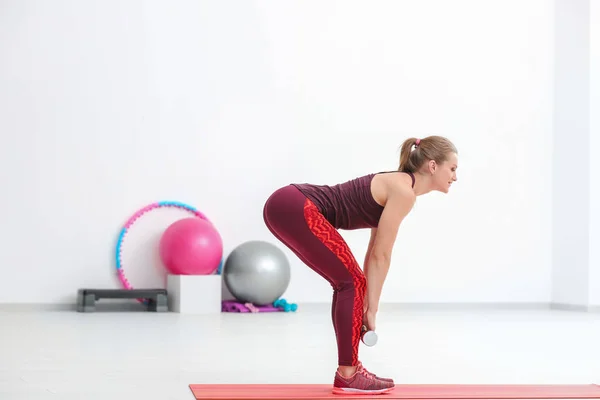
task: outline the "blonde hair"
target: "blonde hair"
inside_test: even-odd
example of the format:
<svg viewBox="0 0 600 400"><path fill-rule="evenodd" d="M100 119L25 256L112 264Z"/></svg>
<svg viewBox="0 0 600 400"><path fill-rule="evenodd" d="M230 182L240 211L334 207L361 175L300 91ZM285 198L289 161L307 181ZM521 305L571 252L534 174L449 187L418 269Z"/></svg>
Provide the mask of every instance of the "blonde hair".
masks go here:
<svg viewBox="0 0 600 400"><path fill-rule="evenodd" d="M411 172L416 172L429 160L435 160L439 165L447 160L449 154L453 152L457 154L457 149L451 141L444 137L440 136L429 136L422 139L414 138L405 139L401 147L398 171Z"/></svg>

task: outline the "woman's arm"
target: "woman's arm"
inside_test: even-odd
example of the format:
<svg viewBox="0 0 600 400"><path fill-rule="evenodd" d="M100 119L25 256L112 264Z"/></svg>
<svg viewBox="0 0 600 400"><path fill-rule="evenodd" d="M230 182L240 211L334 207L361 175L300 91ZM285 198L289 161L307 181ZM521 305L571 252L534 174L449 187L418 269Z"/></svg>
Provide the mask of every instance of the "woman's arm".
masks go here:
<svg viewBox="0 0 600 400"><path fill-rule="evenodd" d="M377 228L372 228L371 230L369 242L368 246L363 265L363 271L366 277L368 274L369 261L373 246L377 232ZM368 291L365 295L363 310L365 313L368 307Z"/></svg>
<svg viewBox="0 0 600 400"><path fill-rule="evenodd" d="M368 267L368 262L374 243L377 232L377 228L372 228L371 230L369 243L368 246L363 265L363 270L366 276Z"/></svg>
<svg viewBox="0 0 600 400"><path fill-rule="evenodd" d="M367 253L367 260L365 266L365 274L367 282L367 299L366 310L373 312L377 312L382 288L390 266L392 251L400 224L405 217L412 208L415 201L415 196L413 192L403 188L399 188L390 193L379 222L375 235L371 249Z"/></svg>

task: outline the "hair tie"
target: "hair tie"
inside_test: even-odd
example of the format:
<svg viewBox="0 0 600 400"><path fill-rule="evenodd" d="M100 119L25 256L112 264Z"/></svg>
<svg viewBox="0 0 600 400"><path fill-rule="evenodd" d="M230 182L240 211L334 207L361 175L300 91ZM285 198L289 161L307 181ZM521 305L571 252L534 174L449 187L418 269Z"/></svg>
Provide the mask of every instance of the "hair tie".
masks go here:
<svg viewBox="0 0 600 400"><path fill-rule="evenodd" d="M415 146L418 146L421 140L422 139L416 139Z"/></svg>

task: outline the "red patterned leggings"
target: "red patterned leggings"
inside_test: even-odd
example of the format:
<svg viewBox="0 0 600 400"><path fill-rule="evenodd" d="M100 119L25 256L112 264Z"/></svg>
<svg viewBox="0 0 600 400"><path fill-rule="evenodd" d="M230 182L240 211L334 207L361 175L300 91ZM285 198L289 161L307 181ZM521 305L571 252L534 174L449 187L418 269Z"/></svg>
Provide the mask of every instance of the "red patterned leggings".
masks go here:
<svg viewBox="0 0 600 400"><path fill-rule="evenodd" d="M274 236L290 249L309 267L329 282L333 288L332 319L337 340L338 354L338 365L356 366L358 362L358 350L363 317L363 305L366 288L366 279L351 251L337 230L327 221L314 204L295 187L290 185L279 189L271 195L264 206L263 215L265 223Z"/></svg>

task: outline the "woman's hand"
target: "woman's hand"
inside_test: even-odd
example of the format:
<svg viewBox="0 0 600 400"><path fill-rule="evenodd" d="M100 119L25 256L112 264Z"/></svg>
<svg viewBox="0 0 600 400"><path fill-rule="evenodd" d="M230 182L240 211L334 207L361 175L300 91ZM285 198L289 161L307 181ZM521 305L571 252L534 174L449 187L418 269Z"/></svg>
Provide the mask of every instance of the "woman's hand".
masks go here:
<svg viewBox="0 0 600 400"><path fill-rule="evenodd" d="M364 313L363 318L363 323L367 328L367 330L374 331L375 331L376 327L376 312L375 312L368 310Z"/></svg>
<svg viewBox="0 0 600 400"><path fill-rule="evenodd" d="M367 327L367 330L370 330L375 331L376 312L372 311L369 310L368 294L366 293L365 292L363 307L363 325Z"/></svg>

